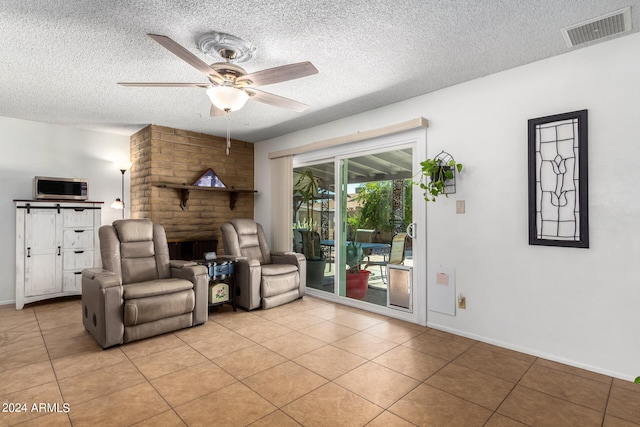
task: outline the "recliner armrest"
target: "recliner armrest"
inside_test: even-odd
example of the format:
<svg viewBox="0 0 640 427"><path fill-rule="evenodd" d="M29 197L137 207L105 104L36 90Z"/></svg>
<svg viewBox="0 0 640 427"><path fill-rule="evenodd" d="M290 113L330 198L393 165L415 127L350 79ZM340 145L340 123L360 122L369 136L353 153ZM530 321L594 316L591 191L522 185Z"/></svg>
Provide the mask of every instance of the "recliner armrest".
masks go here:
<svg viewBox="0 0 640 427"><path fill-rule="evenodd" d="M261 266L260 262L256 259L249 259L248 257L242 256L223 255L218 257L218 259L223 259L235 262L246 267L253 268L259 267Z"/></svg>
<svg viewBox="0 0 640 427"><path fill-rule="evenodd" d="M248 310L259 308L261 303L260 289L262 266L257 259L251 259L241 256L235 256L226 258L235 261L234 272L234 277L236 285L236 289L235 300L236 304Z"/></svg>
<svg viewBox="0 0 640 427"><path fill-rule="evenodd" d="M180 278L188 280L191 280L191 277L203 275L208 275L208 271L206 266L196 264L188 265L177 266L171 265L171 277L176 278Z"/></svg>
<svg viewBox="0 0 640 427"><path fill-rule="evenodd" d="M299 253L293 252L272 252L271 254L272 262L276 264L291 264L295 265L300 266L301 263L306 262L304 255Z"/></svg>
<svg viewBox="0 0 640 427"><path fill-rule="evenodd" d="M177 260L171 260L170 265L171 277L175 278L179 278L189 280L195 283L198 276L207 275L208 277L208 270L206 266L193 261Z"/></svg>
<svg viewBox="0 0 640 427"><path fill-rule="evenodd" d="M194 261L180 260L170 260L170 267L173 268L181 268L185 266L191 266L196 265L198 264Z"/></svg>
<svg viewBox="0 0 640 427"><path fill-rule="evenodd" d="M82 269L82 316L84 328L94 337L101 347L105 348L123 343L124 337L124 323L122 318L123 302L123 289L120 278L114 273L104 269Z"/></svg>
<svg viewBox="0 0 640 427"><path fill-rule="evenodd" d="M91 269L86 269L82 270L83 277L88 279L93 282L97 283L100 289L118 286L122 286L120 280L113 272L103 269L99 268L95 268Z"/></svg>
<svg viewBox="0 0 640 427"><path fill-rule="evenodd" d="M271 255L272 263L277 264L290 264L298 266L299 276L299 295L302 296L306 294L306 274L307 268L306 259L304 255L299 253L293 252L272 252Z"/></svg>
<svg viewBox="0 0 640 427"><path fill-rule="evenodd" d="M237 261L236 262L243 260L247 260L248 258L244 256L240 256L228 255L224 254L226 255L218 255L217 258L218 259L233 261Z"/></svg>
<svg viewBox="0 0 640 427"><path fill-rule="evenodd" d="M205 323L208 317L208 300L207 296L209 279L207 267L190 261L171 260L170 267L171 277L186 280L192 282L196 300L193 315L193 322L192 326Z"/></svg>

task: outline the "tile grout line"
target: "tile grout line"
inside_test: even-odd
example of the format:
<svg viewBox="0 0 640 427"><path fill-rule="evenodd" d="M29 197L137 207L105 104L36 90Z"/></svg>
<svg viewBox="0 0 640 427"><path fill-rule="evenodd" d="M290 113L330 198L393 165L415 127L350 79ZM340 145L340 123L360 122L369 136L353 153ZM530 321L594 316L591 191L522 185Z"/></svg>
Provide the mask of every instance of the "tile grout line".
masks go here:
<svg viewBox="0 0 640 427"><path fill-rule="evenodd" d="M133 360L126 352L122 351L124 355L131 364L138 372L142 376L146 382L160 397L167 405L172 412L186 425L188 425L184 419L179 415L175 409L155 386L149 378L148 379L136 364L135 364ZM165 411L152 415L146 418L135 422L137 424L147 420L149 420L157 416L165 413L170 411ZM174 332L172 332L165 335L172 335L183 342L180 337L176 336ZM112 392L114 393L123 391L121 390ZM188 367L180 369L188 369ZM104 398L105 396L100 397ZM191 346L188 347L192 348Z"/></svg>
<svg viewBox="0 0 640 427"><path fill-rule="evenodd" d="M522 380L531 369L537 360L537 356L532 363L531 363L527 369L518 380L519 381L515 382L509 391L505 396L500 403L496 408L493 415L497 414L512 419L514 419L499 412L499 410L513 392L518 386ZM519 420L513 420L519 422L524 424L524 422Z"/></svg>
<svg viewBox="0 0 640 427"><path fill-rule="evenodd" d="M62 403L64 403L65 399L61 389L60 390L59 381L55 370L53 364L46 341L40 324L40 320L35 309L33 308L27 308L32 311L41 339L47 355L47 361L51 369L54 379L55 385L62 399ZM28 390L41 386L48 383L44 383L35 385L26 389L16 391L11 393L16 393L21 391ZM43 414L32 418L29 420L39 419L47 414ZM26 367L37 363L41 363L45 361L41 361L39 362L35 362L23 366ZM71 425L71 421L68 413L64 415L66 415L69 422Z"/></svg>
<svg viewBox="0 0 640 427"><path fill-rule="evenodd" d="M35 315L37 325L41 335L47 354L49 363L55 380L55 384L64 404L66 401L64 394L60 386L60 381L57 373L54 367L52 358L46 341L44 335L42 328L40 324L40 319L38 315L37 310L33 309L34 317ZM64 415L66 415L70 425L73 426L73 424L70 416L70 412Z"/></svg>
<svg viewBox="0 0 640 427"><path fill-rule="evenodd" d="M518 384L515 383L509 392L505 396L505 397L495 409L488 408L466 398L462 397L443 389L439 388L427 383L428 380L436 375L450 365L466 367L462 365L456 365L454 362L464 354L475 346L480 342L476 341L472 345L457 356L448 362L421 383L445 393L446 393L455 398L457 398L474 405L487 410L491 412L491 414L487 419L483 425L489 422L497 412L500 406L507 398L513 389ZM477 371L485 375L491 376L495 378L499 378L492 375L483 372Z"/></svg>

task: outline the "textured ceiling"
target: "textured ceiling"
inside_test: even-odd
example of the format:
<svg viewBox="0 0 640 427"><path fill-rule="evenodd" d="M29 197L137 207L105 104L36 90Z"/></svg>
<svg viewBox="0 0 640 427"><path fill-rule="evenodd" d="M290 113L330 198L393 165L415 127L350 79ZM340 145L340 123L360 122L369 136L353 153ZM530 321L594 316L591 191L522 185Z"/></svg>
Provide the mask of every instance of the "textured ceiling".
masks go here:
<svg viewBox="0 0 640 427"><path fill-rule="evenodd" d="M259 89L307 103L311 107L301 114L252 101L232 116L232 138L255 142L344 117L576 49L567 47L560 32L563 28L631 5L633 33L640 29L640 0L478 0L470 1L420 0L238 0L228 3L187 0L2 0L0 11L0 115L128 135L151 123L220 136L226 135L226 119L209 117L210 103L203 89L194 88L137 88L117 86L116 82L207 82L204 76L146 36L147 32L168 36L208 63L217 62L198 51L197 42L204 34L216 31L232 34L253 43L258 49L252 61L241 64L249 73L294 62L312 61L320 74L293 81L264 86Z"/></svg>

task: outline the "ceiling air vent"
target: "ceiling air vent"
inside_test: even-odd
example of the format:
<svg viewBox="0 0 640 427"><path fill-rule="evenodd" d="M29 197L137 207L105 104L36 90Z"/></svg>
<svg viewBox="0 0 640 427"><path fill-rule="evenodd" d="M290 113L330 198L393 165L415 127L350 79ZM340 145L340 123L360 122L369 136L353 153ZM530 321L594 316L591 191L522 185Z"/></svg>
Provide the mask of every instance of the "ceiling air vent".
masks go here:
<svg viewBox="0 0 640 427"><path fill-rule="evenodd" d="M568 46L573 47L596 40L631 30L631 23L630 6L623 9L562 29L562 34Z"/></svg>

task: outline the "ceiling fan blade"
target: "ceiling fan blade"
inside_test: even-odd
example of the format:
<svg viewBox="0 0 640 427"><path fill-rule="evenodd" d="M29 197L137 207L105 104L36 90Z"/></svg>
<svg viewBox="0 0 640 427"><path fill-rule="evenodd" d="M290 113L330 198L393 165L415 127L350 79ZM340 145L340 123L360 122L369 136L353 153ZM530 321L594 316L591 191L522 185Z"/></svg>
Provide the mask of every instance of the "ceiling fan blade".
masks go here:
<svg viewBox="0 0 640 427"><path fill-rule="evenodd" d="M211 86L210 84L196 83L159 83L137 82L129 82L123 83L121 82L117 85L132 87L194 87L207 88Z"/></svg>
<svg viewBox="0 0 640 427"><path fill-rule="evenodd" d="M223 116L227 113L224 111L219 109L212 104L210 110L210 116L213 117L218 117Z"/></svg>
<svg viewBox="0 0 640 427"><path fill-rule="evenodd" d="M218 84L223 84L224 80L223 76L213 69L206 63L182 46L170 38L165 36L152 34L146 34L151 38L178 57L192 66L202 73L213 78Z"/></svg>
<svg viewBox="0 0 640 427"><path fill-rule="evenodd" d="M301 62L299 63L291 64L272 68L248 74L240 77L236 79L236 83L244 82L253 86L262 86L301 78L318 73L318 70L309 62Z"/></svg>
<svg viewBox="0 0 640 427"><path fill-rule="evenodd" d="M299 112L305 111L308 107L306 104L276 95L251 88L246 88L245 91L250 95L251 99L273 106L293 110Z"/></svg>

